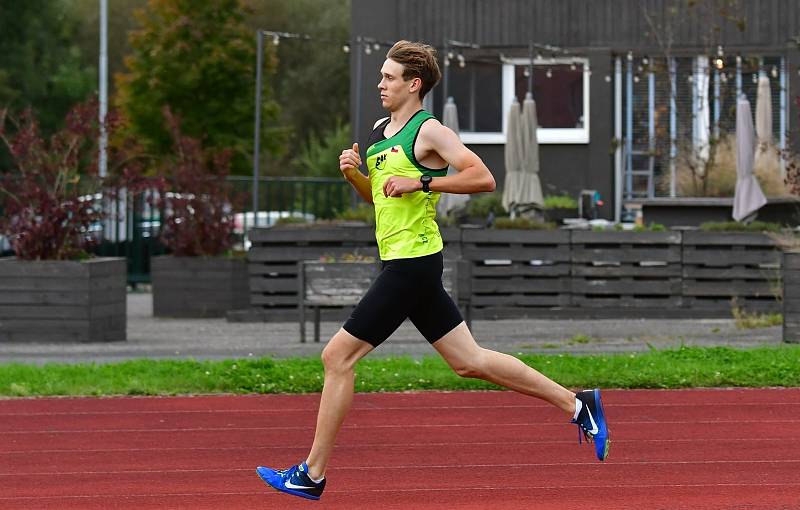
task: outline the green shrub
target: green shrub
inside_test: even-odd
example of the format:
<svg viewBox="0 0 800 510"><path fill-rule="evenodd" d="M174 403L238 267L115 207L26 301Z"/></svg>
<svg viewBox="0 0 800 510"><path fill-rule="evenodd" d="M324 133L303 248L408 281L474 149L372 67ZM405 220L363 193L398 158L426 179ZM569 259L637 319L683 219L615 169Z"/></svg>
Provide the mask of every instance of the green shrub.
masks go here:
<svg viewBox="0 0 800 510"><path fill-rule="evenodd" d="M700 231L719 232L773 232L777 233L781 231L783 227L777 223L771 223L756 221L747 224L733 221L726 222L707 222L700 225Z"/></svg>
<svg viewBox="0 0 800 510"><path fill-rule="evenodd" d="M576 199L567 195L551 195L544 197L544 209L578 209L578 203Z"/></svg>
<svg viewBox="0 0 800 510"><path fill-rule="evenodd" d="M535 221L523 217L519 217L512 219L509 217L500 217L495 220L493 227L497 229L514 229L537 230L552 230L556 229L556 225L553 223L547 223Z"/></svg>
<svg viewBox="0 0 800 510"><path fill-rule="evenodd" d="M356 207L343 210L336 215L336 219L347 221L362 221L370 225L375 225L375 213L373 205L361 204Z"/></svg>
<svg viewBox="0 0 800 510"><path fill-rule="evenodd" d="M502 216L507 215L507 211L502 207L502 198L501 193L487 193L473 196L467 204L466 210L467 216L487 217L491 211L496 216Z"/></svg>

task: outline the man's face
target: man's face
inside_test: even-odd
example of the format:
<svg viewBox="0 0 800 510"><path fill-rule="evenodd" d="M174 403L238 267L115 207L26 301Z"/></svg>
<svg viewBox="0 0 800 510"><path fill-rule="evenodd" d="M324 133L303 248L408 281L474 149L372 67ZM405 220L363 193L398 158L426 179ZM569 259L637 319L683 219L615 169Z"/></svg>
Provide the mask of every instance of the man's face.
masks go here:
<svg viewBox="0 0 800 510"><path fill-rule="evenodd" d="M381 69L381 79L378 85L382 106L389 111L395 111L409 100L418 97L419 78L414 78L407 81L403 80L403 65L388 58L384 63Z"/></svg>

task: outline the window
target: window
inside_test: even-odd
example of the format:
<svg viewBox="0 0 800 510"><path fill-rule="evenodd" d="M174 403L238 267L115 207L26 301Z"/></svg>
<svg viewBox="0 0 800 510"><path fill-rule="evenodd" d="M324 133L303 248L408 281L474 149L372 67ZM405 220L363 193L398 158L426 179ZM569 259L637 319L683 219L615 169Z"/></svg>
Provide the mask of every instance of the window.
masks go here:
<svg viewBox="0 0 800 510"><path fill-rule="evenodd" d="M570 143L589 143L589 64L587 59L535 59L533 68L532 92L537 104L537 117L539 122L538 137L539 143L549 144ZM529 85L528 71L530 68L528 59L514 59L505 62L504 71L504 89L511 88L520 102L524 101ZM504 106L504 110L509 109L513 95Z"/></svg>
<svg viewBox="0 0 800 510"><path fill-rule="evenodd" d="M451 65L449 71L448 94L453 97L458 108L460 133L462 140L469 144L504 144L508 111L515 95L522 102L528 89L529 59L510 59L501 64L491 63L469 62L463 67ZM589 67L587 59L534 59L532 90L534 98L537 102L537 115L539 122L538 137L540 144L589 143ZM437 104L437 115L442 113L441 105Z"/></svg>

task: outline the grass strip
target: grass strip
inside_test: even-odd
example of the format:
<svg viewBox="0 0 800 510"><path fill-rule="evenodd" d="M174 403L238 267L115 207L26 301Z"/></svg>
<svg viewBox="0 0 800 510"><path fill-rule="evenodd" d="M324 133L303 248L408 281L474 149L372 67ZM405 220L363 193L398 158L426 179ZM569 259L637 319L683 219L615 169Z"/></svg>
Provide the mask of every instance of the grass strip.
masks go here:
<svg viewBox="0 0 800 510"><path fill-rule="evenodd" d="M108 364L59 364L31 365L14 363L0 365L0 396L114 395L155 395L233 393L304 393L322 391L323 369L318 358L273 359L268 357L219 361L169 360L138 360ZM552 354L526 354L517 356L524 362L567 387L637 388L740 387L800 386L800 346L787 345L750 349L685 347L636 353L588 355ZM431 356L420 359L406 357L368 358L361 361L356 368L356 391L363 392L422 390L472 390L497 389L494 385L478 380L461 378L455 375L440 358Z"/></svg>

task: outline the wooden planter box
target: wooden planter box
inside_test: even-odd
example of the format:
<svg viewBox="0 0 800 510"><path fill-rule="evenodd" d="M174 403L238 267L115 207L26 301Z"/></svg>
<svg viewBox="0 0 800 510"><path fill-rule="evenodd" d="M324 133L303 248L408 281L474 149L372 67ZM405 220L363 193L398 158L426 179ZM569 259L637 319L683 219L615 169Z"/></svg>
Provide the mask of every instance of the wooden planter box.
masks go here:
<svg viewBox="0 0 800 510"><path fill-rule="evenodd" d="M185 257L159 256L152 259L151 269L153 292L153 315L157 317L199 318L206 317L224 317L228 311L247 307L249 299L247 264L246 260L242 259L219 257Z"/></svg>
<svg viewBox="0 0 800 510"><path fill-rule="evenodd" d="M99 258L82 261L25 261L14 258L0 259L0 342L101 342L126 340L126 260L122 258Z"/></svg>
<svg viewBox="0 0 800 510"><path fill-rule="evenodd" d="M466 229L462 233L462 258L470 263L471 275L471 304L474 318L491 318L522 317L532 311L570 305L570 251L569 247L570 233L565 231Z"/></svg>
<svg viewBox="0 0 800 510"><path fill-rule="evenodd" d="M722 312L730 312L734 298L737 306L752 312L780 312L781 272L782 255L774 240L765 234L755 233L734 233L690 232L683 233L683 287L684 305L692 309Z"/></svg>
<svg viewBox="0 0 800 510"><path fill-rule="evenodd" d="M578 307L618 309L622 308L649 309L677 308L681 306L681 234L677 232L608 232L574 231L572 238L571 250L572 256L572 304Z"/></svg>
<svg viewBox="0 0 800 510"><path fill-rule="evenodd" d="M783 254L783 341L791 343L800 343L800 251L790 251Z"/></svg>
<svg viewBox="0 0 800 510"><path fill-rule="evenodd" d="M657 223L668 227L685 226L698 226L705 222L725 222L732 221L733 198L702 198L683 197L679 198L659 198L636 200L630 202L641 204L644 224ZM794 198L769 198L766 204L759 210L756 218L758 221L773 222L792 225L800 221L800 201Z"/></svg>

